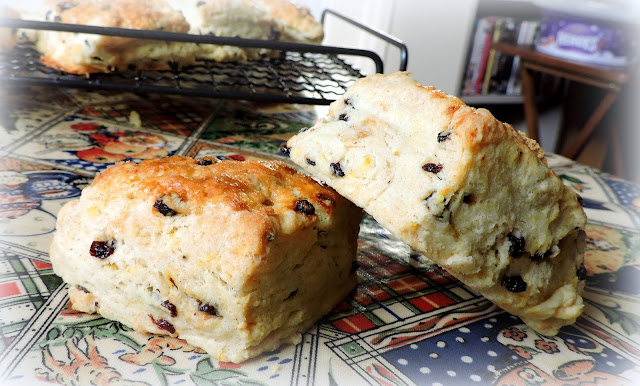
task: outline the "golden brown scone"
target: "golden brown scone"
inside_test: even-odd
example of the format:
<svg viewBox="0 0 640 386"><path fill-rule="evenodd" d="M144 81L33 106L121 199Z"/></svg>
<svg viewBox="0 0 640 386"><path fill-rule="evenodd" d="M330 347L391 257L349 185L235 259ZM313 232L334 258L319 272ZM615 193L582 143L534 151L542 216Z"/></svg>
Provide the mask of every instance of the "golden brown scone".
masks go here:
<svg viewBox="0 0 640 386"><path fill-rule="evenodd" d="M461 100L430 87L420 86L405 73L374 75L357 81L342 98L332 104L328 115L311 128L288 140L291 159L317 179L325 182L366 211L398 238L418 250L462 281L507 311L519 316L530 326L543 334L555 335L562 326L573 323L583 310L582 292L586 272L583 263L585 243L584 230L586 218L577 196L548 168L539 144L515 131L510 125L499 122L487 110L469 107Z"/></svg>
<svg viewBox="0 0 640 386"><path fill-rule="evenodd" d="M285 35L280 40L317 44L321 43L324 36L323 27L319 22L314 19L308 8L297 5L285 0L253 0L268 13L272 14L279 30Z"/></svg>
<svg viewBox="0 0 640 386"><path fill-rule="evenodd" d="M0 28L0 51L8 51L14 47L18 40L18 34L15 29L5 28ZM15 10L6 6L7 5L0 4L0 17L7 18L19 18L19 13Z"/></svg>
<svg viewBox="0 0 640 386"><path fill-rule="evenodd" d="M46 21L46 14L48 9L47 0L31 0L27 1L13 1L4 8L9 10L4 16L15 19L42 21ZM31 29L19 28L11 32L13 33L13 43L20 41L25 41L35 42L37 39L37 30ZM5 45L9 49L14 47Z"/></svg>
<svg viewBox="0 0 640 386"><path fill-rule="evenodd" d="M304 43L320 43L323 37L322 25L314 19L306 8L296 6L285 0L140 0L90 0L74 2L59 0L49 0L49 9L46 13L47 21L108 27L163 31L268 40L283 40ZM193 64L197 58L224 61L255 59L268 54L279 54L267 50L251 48L124 38L108 36L41 31L38 35L37 48L43 55L41 59L48 66L71 73L81 74L130 69L163 70Z"/></svg>
<svg viewBox="0 0 640 386"><path fill-rule="evenodd" d="M204 349L215 358L225 361L240 362L286 343L298 343L302 333L352 291L357 281L353 268L362 211L330 188L323 187L310 178L279 161L224 161L217 163L177 156L134 163L120 163L100 174L78 199L67 204L61 209L50 253L54 271L68 283L72 308L85 312L98 312L105 317L123 322L136 330L176 336Z"/></svg>
<svg viewBox="0 0 640 386"><path fill-rule="evenodd" d="M190 64L195 59L196 44L170 42L142 39L136 39L90 34L80 34L51 31L40 31L36 47L43 55L40 59L45 65L71 73L80 74L130 69L169 69L173 63L177 65ZM59 0L50 2L50 9L47 15L48 21L95 26L164 31L185 33L189 31L189 25L180 12L174 9L164 0L89 0L73 2Z"/></svg>
<svg viewBox="0 0 640 386"><path fill-rule="evenodd" d="M271 40L278 40L302 43L317 44L321 42L323 37L323 26L313 18L307 8L297 6L286 0L186 0L184 1L173 1L172 5L183 13L190 26L190 33L194 34L244 38L248 39ZM200 44L196 55L200 58L222 61L256 59L264 55L277 55L278 53L263 49L248 48L233 46L223 46L207 44Z"/></svg>

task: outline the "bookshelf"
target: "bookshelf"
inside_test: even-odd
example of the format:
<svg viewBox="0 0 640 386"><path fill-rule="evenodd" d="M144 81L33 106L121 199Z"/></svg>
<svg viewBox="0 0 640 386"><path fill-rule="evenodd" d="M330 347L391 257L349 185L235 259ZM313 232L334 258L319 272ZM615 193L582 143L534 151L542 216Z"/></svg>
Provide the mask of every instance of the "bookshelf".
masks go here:
<svg viewBox="0 0 640 386"><path fill-rule="evenodd" d="M464 63L459 90L459 95L466 103L474 105L485 104L519 104L523 102L520 79L520 58L505 53L492 48L493 44L505 43L527 45L533 44L540 23L541 15L539 8L530 1L520 0L478 0L477 8L474 23L469 40L468 52Z"/></svg>

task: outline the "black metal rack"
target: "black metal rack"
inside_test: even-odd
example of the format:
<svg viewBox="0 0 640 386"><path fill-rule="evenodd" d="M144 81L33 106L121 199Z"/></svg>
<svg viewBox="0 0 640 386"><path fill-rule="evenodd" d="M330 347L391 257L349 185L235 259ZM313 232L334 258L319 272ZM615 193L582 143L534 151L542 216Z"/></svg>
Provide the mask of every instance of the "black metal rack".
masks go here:
<svg viewBox="0 0 640 386"><path fill-rule="evenodd" d="M162 71L135 70L83 75L72 74L47 67L39 61L40 55L31 42L21 42L12 51L0 53L0 80L4 86L21 85L36 85L130 91L144 93L162 93L220 98L308 104L328 104L340 97L352 83L364 75L347 62L349 57L362 57L370 59L374 63L377 73L383 73L383 62L375 52L357 49L285 42L175 33L163 31L138 30L22 20L2 18L0 22L0 27L46 30L106 35L133 38L272 49L282 51L281 57L237 62L218 62L207 60L199 60L193 65L177 69ZM363 25L331 10L325 10L322 16L323 24L327 15L333 15L398 47L401 53L400 70L406 70L408 53L405 44L394 37Z"/></svg>

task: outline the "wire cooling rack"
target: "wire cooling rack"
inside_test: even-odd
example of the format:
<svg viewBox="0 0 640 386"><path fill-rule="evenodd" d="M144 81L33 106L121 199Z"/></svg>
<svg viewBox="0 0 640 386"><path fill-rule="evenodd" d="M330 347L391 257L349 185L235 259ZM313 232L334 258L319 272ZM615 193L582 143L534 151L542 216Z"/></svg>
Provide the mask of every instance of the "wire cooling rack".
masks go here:
<svg viewBox="0 0 640 386"><path fill-rule="evenodd" d="M373 61L377 72L383 72L383 63L378 55L370 51L347 48L284 42L173 33L164 31L147 31L8 19L0 19L0 27L35 29L97 34L135 38L274 49L282 52L281 57L237 62L220 62L201 60L190 66L163 71L129 70L87 75L76 75L49 68L39 61L40 55L31 42L20 42L12 51L0 52L0 81L5 85L44 85L62 87L110 89L146 93L164 93L221 98L309 104L328 104L340 97L352 83L364 75L346 61L351 57L364 57ZM406 46L396 38L363 25L330 10L325 10L323 21L328 13L338 17L400 48L401 55L400 70L406 69L407 55Z"/></svg>

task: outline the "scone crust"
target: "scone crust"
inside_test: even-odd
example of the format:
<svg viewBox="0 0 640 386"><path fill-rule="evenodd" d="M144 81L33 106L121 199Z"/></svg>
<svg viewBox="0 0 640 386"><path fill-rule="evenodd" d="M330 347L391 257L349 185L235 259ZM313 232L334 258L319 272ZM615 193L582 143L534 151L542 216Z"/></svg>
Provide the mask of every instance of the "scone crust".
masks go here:
<svg viewBox="0 0 640 386"><path fill-rule="evenodd" d="M369 213L393 234L451 272L456 277L508 311L519 316L532 327L544 334L554 335L561 326L574 322L583 310L581 292L585 281L577 275L583 268L585 215L578 201L577 194L563 184L549 167L538 144L515 131L510 125L498 121L488 110L469 107L461 100L431 87L421 86L405 72L388 75L374 75L357 81L342 98L331 105L328 116L288 141L291 159L317 179L326 183Z"/></svg>

